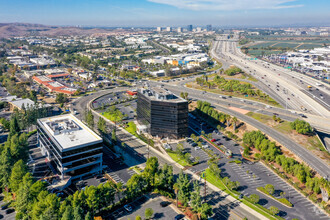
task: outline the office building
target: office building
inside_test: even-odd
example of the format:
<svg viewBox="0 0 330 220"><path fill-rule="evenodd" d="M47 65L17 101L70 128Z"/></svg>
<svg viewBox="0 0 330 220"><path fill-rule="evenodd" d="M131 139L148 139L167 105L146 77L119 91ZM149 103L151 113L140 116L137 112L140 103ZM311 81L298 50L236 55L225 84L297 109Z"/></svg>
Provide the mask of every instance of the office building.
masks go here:
<svg viewBox="0 0 330 220"><path fill-rule="evenodd" d="M42 154L46 157L50 164L55 175L59 176L61 180L66 180L70 183L74 180L82 179L102 172L102 160L103 152L102 154L103 141L100 137L74 116L70 114L51 117L43 118L37 120L38 143Z"/></svg>
<svg viewBox="0 0 330 220"><path fill-rule="evenodd" d="M206 28L207 31L212 31L212 25L207 25Z"/></svg>
<svg viewBox="0 0 330 220"><path fill-rule="evenodd" d="M202 28L201 27L197 27L196 30L197 32L201 32L202 30Z"/></svg>
<svg viewBox="0 0 330 220"><path fill-rule="evenodd" d="M171 27L167 27L166 30L167 32L171 32L172 30L172 28Z"/></svg>
<svg viewBox="0 0 330 220"><path fill-rule="evenodd" d="M153 136L157 136L161 138L170 138L177 139L182 138L188 136L188 102L184 99L175 95L169 91L162 88L157 87L152 89L139 89L137 95L137 120L140 126L144 126L147 132Z"/></svg>
<svg viewBox="0 0 330 220"><path fill-rule="evenodd" d="M160 32L162 31L162 27L157 27L157 31Z"/></svg>
<svg viewBox="0 0 330 220"><path fill-rule="evenodd" d="M188 25L187 27L187 31L190 31L190 33L193 29L193 25Z"/></svg>
<svg viewBox="0 0 330 220"><path fill-rule="evenodd" d="M178 33L181 33L182 32L182 28L180 27L178 27L177 30Z"/></svg>

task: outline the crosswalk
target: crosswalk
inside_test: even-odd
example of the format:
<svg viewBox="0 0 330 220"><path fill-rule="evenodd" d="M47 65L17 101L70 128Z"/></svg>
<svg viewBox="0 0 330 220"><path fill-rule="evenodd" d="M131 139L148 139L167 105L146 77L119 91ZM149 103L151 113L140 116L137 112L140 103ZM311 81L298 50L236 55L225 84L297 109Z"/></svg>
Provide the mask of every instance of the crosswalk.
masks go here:
<svg viewBox="0 0 330 220"><path fill-rule="evenodd" d="M113 179L111 180L115 181L117 183L121 182L122 184L126 184L125 183L116 173L112 172L107 174Z"/></svg>

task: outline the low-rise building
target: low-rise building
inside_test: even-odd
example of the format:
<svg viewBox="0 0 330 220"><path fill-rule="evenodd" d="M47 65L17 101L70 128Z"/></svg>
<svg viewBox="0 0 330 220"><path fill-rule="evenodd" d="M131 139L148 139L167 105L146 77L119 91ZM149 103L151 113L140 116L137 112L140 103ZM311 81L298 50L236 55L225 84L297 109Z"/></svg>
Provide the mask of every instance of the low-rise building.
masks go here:
<svg viewBox="0 0 330 220"><path fill-rule="evenodd" d="M73 181L83 179L96 174L100 174L102 171L102 156L103 140L95 133L74 116L70 114L56 116L38 119L37 122L38 144L41 149L41 153L46 157L55 175L59 176L61 180L67 180L63 185L68 185Z"/></svg>

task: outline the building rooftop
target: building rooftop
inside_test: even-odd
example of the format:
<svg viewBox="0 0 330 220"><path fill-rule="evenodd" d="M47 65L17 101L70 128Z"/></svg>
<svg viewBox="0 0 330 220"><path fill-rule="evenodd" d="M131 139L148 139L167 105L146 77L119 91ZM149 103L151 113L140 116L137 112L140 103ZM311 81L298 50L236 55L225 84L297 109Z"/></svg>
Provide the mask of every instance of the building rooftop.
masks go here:
<svg viewBox="0 0 330 220"><path fill-rule="evenodd" d="M182 102L187 102L187 100L177 96L168 90L160 87L153 87L155 88L150 88L148 89L142 88L139 90L141 94L142 94L152 100L158 101L177 102L177 103Z"/></svg>
<svg viewBox="0 0 330 220"><path fill-rule="evenodd" d="M103 142L101 137L100 137L94 132L81 122L81 121L71 114L67 114L65 115L61 115L57 116L38 119L40 125L42 125L46 130L58 143L62 147L61 151L65 151L77 147L82 147L86 145L94 144Z"/></svg>
<svg viewBox="0 0 330 220"><path fill-rule="evenodd" d="M20 109L22 109L22 108L24 104L25 108L31 107L34 106L35 103L32 100L28 99L18 99L20 100L10 101L11 104Z"/></svg>

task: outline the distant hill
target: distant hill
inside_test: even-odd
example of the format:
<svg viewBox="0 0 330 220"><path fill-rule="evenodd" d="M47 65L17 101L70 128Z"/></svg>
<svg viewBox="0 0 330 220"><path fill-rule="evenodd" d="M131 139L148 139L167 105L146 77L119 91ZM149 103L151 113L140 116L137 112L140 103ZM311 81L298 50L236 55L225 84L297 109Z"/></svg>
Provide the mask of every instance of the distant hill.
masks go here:
<svg viewBox="0 0 330 220"><path fill-rule="evenodd" d="M85 29L77 27L71 27L53 26L49 26L37 24L21 23L0 23L0 38L4 38L22 36L40 35L45 36L53 36L76 35L100 35L104 34L115 35L119 33L123 33L132 32L128 30L106 29L97 29L99 28L91 29Z"/></svg>

